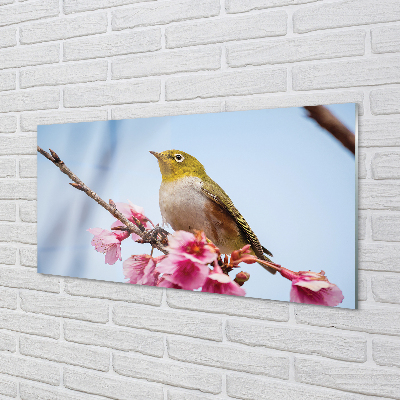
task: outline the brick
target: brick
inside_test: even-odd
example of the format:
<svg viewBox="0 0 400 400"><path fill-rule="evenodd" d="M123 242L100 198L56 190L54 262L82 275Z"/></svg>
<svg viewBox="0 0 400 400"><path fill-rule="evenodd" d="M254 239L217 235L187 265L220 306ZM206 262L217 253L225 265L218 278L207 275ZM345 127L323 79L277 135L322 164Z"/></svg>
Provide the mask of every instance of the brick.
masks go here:
<svg viewBox="0 0 400 400"><path fill-rule="evenodd" d="M207 100L205 101L185 101L149 104L139 104L116 107L112 109L112 119L142 118L177 115L198 114L220 112L223 110L221 100Z"/></svg>
<svg viewBox="0 0 400 400"><path fill-rule="evenodd" d="M7 267L0 266L0 285L5 286L23 289L30 289L49 292L58 293L60 292L60 281L58 277L40 274L36 273L37 272L27 268Z"/></svg>
<svg viewBox="0 0 400 400"><path fill-rule="evenodd" d="M15 177L16 175L16 160L12 158L0 158L0 178L4 178ZM0 211L1 215L2 211Z"/></svg>
<svg viewBox="0 0 400 400"><path fill-rule="evenodd" d="M383 89L373 90L370 93L370 102L371 112L376 115L384 115L391 114L400 113L400 88L387 88Z"/></svg>
<svg viewBox="0 0 400 400"><path fill-rule="evenodd" d="M69 368L65 368L64 373L64 383L65 387L83 392L102 396L117 400L129 400L133 399L138 400L163 400L164 398L162 386L141 382L124 379L120 379L114 376L109 376L102 374L97 374L80 371Z"/></svg>
<svg viewBox="0 0 400 400"><path fill-rule="evenodd" d="M259 70L232 72L216 73L204 75L188 76L169 78L166 82L166 100L177 100L214 97L219 96L228 96L277 92L286 90L286 68L270 68L263 70Z"/></svg>
<svg viewBox="0 0 400 400"><path fill-rule="evenodd" d="M0 30L0 48L2 48L14 46L17 44L16 35L16 27L9 27L1 29Z"/></svg>
<svg viewBox="0 0 400 400"><path fill-rule="evenodd" d="M376 368L350 365L348 363L296 358L295 363L295 373L296 381L303 383L327 387L335 389L363 394L390 397L395 399L399 399L400 387L400 372Z"/></svg>
<svg viewBox="0 0 400 400"><path fill-rule="evenodd" d="M12 90L16 89L16 73L13 71L4 71L0 72L0 91L5 91ZM1 60L0 63L1 65Z"/></svg>
<svg viewBox="0 0 400 400"><path fill-rule="evenodd" d="M192 394L192 392L184 391L177 391L168 389L167 392L167 399L170 400L221 400L221 398L220 397L212 396L211 398L211 396Z"/></svg>
<svg viewBox="0 0 400 400"><path fill-rule="evenodd" d="M26 24L20 28L20 40L21 44L27 44L57 40L63 40L75 37L103 33L107 32L107 15L104 13L98 13L94 14L87 14L83 16L79 16L68 18L61 18L44 22L35 22L30 24Z"/></svg>
<svg viewBox="0 0 400 400"><path fill-rule="evenodd" d="M215 43L237 40L285 35L287 31L287 13L282 11L264 13L248 16L244 16L202 21L188 24L189 23L167 27L165 32L166 38L166 47L170 48Z"/></svg>
<svg viewBox="0 0 400 400"><path fill-rule="evenodd" d="M396 182L384 182L380 181L376 182L371 182L364 181L359 186L359 208L362 209L400 210L400 198L395 196L400 194L400 185Z"/></svg>
<svg viewBox="0 0 400 400"><path fill-rule="evenodd" d="M359 146L368 147L376 147L383 146L387 147L394 146L400 146L400 137L398 134L398 127L400 124L400 116L390 116L392 117L387 117L368 119L362 119L359 123Z"/></svg>
<svg viewBox="0 0 400 400"><path fill-rule="evenodd" d="M366 270L381 271L396 272L400 272L400 244L391 244L371 243L361 244L359 246L359 269Z"/></svg>
<svg viewBox="0 0 400 400"><path fill-rule="evenodd" d="M109 371L110 356L108 352L106 351L95 349L85 346L62 343L54 340L29 337L21 335L19 345L20 353L28 356L46 359L50 361L54 361L60 363L64 363L101 371Z"/></svg>
<svg viewBox="0 0 400 400"><path fill-rule="evenodd" d="M372 307L367 309L349 310L337 308L319 307L309 307L295 304L295 314L297 323L333 328L371 333L391 335L400 335L400 312L390 308Z"/></svg>
<svg viewBox="0 0 400 400"><path fill-rule="evenodd" d="M0 394L11 397L15 398L17 397L18 389L18 383L14 381L11 381L0 378Z"/></svg>
<svg viewBox="0 0 400 400"><path fill-rule="evenodd" d="M242 316L250 318L265 319L279 321L288 321L289 317L289 306L287 303L249 298L244 299L237 297L227 297L214 294L192 292L188 291L167 290L167 301L169 306L173 308L184 309L204 312L219 313L238 316Z"/></svg>
<svg viewBox="0 0 400 400"><path fill-rule="evenodd" d="M0 51L0 69L11 68L18 68L27 66L56 63L59 59L60 45L57 43L51 43L51 44L28 46L20 46L13 48L5 49Z"/></svg>
<svg viewBox="0 0 400 400"><path fill-rule="evenodd" d="M237 67L249 65L259 65L268 64L287 63L350 56L363 55L365 47L365 31L357 30L359 31L351 31L320 35L314 35L312 40L308 37L298 37L291 39L281 39L258 42L233 44L227 47L227 64L232 67ZM325 51L329 47L329 52Z"/></svg>
<svg viewBox="0 0 400 400"><path fill-rule="evenodd" d="M22 113L20 123L22 131L36 131L38 125L60 124L81 122L102 121L107 120L107 110L101 109L63 110L52 111L34 112ZM35 154L36 152L36 145L35 147Z"/></svg>
<svg viewBox="0 0 400 400"><path fill-rule="evenodd" d="M153 29L142 31L131 31L119 33L111 33L104 35L68 40L64 42L64 60L67 61L89 59L94 58L109 57L119 55L139 53L159 50L161 47L161 33L160 29Z"/></svg>
<svg viewBox="0 0 400 400"><path fill-rule="evenodd" d="M149 332L143 332L135 330L127 330L109 326L100 326L97 324L79 323L72 321L64 321L64 336L67 341L83 344L98 346L124 351L132 351L156 357L162 357L164 353L164 342L163 335Z"/></svg>
<svg viewBox="0 0 400 400"><path fill-rule="evenodd" d="M373 240L376 240L392 242L396 242L400 241L400 215L390 214L386 214L382 215L372 215L372 236Z"/></svg>
<svg viewBox="0 0 400 400"><path fill-rule="evenodd" d="M251 323L240 321L228 320L226 331L228 340L239 343L252 346L258 346L299 353L308 354L314 354L326 357L348 361L359 362L366 362L366 339L360 336L348 335L333 335L326 332L320 332L302 327L296 328L286 326L282 327L278 325Z"/></svg>
<svg viewBox="0 0 400 400"><path fill-rule="evenodd" d="M367 299L367 279L366 277L361 275L360 272L362 271L358 271L358 301L366 301Z"/></svg>
<svg viewBox="0 0 400 400"><path fill-rule="evenodd" d="M196 364L245 372L254 374L258 374L283 379L289 379L289 356L279 356L272 354L267 354L238 347L223 345L218 345L201 342L188 341L177 338L167 338L167 344L169 357L175 360Z"/></svg>
<svg viewBox="0 0 400 400"><path fill-rule="evenodd" d="M385 59L385 68L382 68L382 60L379 58L371 58L359 60L354 60L318 63L293 66L293 90L300 90L323 89L329 88L348 87L374 85L393 83L400 83L400 57L391 57Z"/></svg>
<svg viewBox="0 0 400 400"><path fill-rule="evenodd" d="M0 133L13 133L16 131L17 127L17 119L15 116L11 115L3 115L1 116L0 117Z"/></svg>
<svg viewBox="0 0 400 400"><path fill-rule="evenodd" d="M66 87L64 90L64 103L65 107L74 107L97 106L116 104L132 103L137 102L150 102L159 100L161 91L161 85L159 80L145 80L143 81L135 81L112 83L107 83L95 85L84 85L73 87Z"/></svg>
<svg viewBox="0 0 400 400"><path fill-rule="evenodd" d="M20 253L20 261L21 265L29 267L36 267L37 265L37 249L35 246L34 248L28 247L23 247L19 249Z"/></svg>
<svg viewBox="0 0 400 400"><path fill-rule="evenodd" d="M15 24L26 21L38 19L55 16L59 14L59 0L34 0L29 2L21 3L17 3L11 6L4 8L0 8L0 26L10 25Z"/></svg>
<svg viewBox="0 0 400 400"><path fill-rule="evenodd" d="M153 0L97 0L95 4L90 0L64 0L64 10L65 14L68 14L78 12L93 10L118 6L123 5L139 3L147 1L155 1Z"/></svg>
<svg viewBox="0 0 400 400"><path fill-rule="evenodd" d="M174 363L169 360L165 361L151 359L140 356L127 356L119 354L113 354L113 368L117 373L125 376L137 378L190 389L195 389L210 393L217 394L222 391L222 376L216 372L186 364L180 364Z"/></svg>
<svg viewBox="0 0 400 400"><path fill-rule="evenodd" d="M0 354L0 373L2 373L14 376L45 383L56 386L59 385L60 379L60 368L52 363L34 360L23 357L11 356Z"/></svg>
<svg viewBox="0 0 400 400"><path fill-rule="evenodd" d="M27 314L26 313L4 310L0 310L0 328L28 334L50 337L55 339L59 338L60 330L60 323L53 318L49 318Z"/></svg>
<svg viewBox="0 0 400 400"><path fill-rule="evenodd" d="M399 165L400 157L400 152L379 152L375 153L372 159L372 173L374 179L400 179L400 169Z"/></svg>
<svg viewBox="0 0 400 400"><path fill-rule="evenodd" d="M226 0L226 4L225 6L226 12L231 13L237 13L273 7L277 7L289 5L296 5L314 2L320 0L274 0L266 2L263 0Z"/></svg>
<svg viewBox="0 0 400 400"><path fill-rule="evenodd" d="M359 151L358 156L358 178L360 179L364 179L367 177L366 158L366 154Z"/></svg>
<svg viewBox="0 0 400 400"><path fill-rule="evenodd" d="M358 216L358 240L364 240L366 239L367 231L367 215L365 212L359 211Z"/></svg>
<svg viewBox="0 0 400 400"><path fill-rule="evenodd" d="M158 306L161 305L162 292L159 288L137 285L127 285L126 283L104 282L96 280L66 279L65 282L65 289L66 293L77 296L84 296L107 299L146 304Z"/></svg>
<svg viewBox="0 0 400 400"><path fill-rule="evenodd" d="M45 109L52 108L58 108L60 99L60 90L57 88L47 88L49 89L31 90L31 89L8 93L0 93L0 112L13 112Z"/></svg>
<svg viewBox="0 0 400 400"><path fill-rule="evenodd" d="M21 308L25 311L37 313L41 313L54 316L58 316L89 321L106 323L108 320L108 305L104 302L96 300L80 299L69 297L64 297L51 294L45 294L24 292L20 294L21 300Z"/></svg>
<svg viewBox="0 0 400 400"><path fill-rule="evenodd" d="M400 33L400 26L392 25L390 27L386 26L374 28L371 31L371 45L373 53L377 53L400 52L400 41L399 37Z"/></svg>
<svg viewBox="0 0 400 400"><path fill-rule="evenodd" d="M4 5L13 3L15 1L13 0L0 0L0 5Z"/></svg>
<svg viewBox="0 0 400 400"><path fill-rule="evenodd" d="M291 383L284 381L281 382L276 380L259 378L248 375L232 374L227 374L227 392L229 396L246 400L302 400L306 399L319 400L365 400L365 396L348 394L343 392L331 391L328 389L321 389L314 386L308 386ZM181 400L179 398L175 400Z"/></svg>
<svg viewBox="0 0 400 400"><path fill-rule="evenodd" d="M19 205L19 216L22 222L29 222L34 223L32 222L37 222L37 206L36 201L28 201L26 202L21 202Z"/></svg>
<svg viewBox="0 0 400 400"><path fill-rule="evenodd" d="M108 65L106 60L89 62L55 65L54 66L28 69L21 71L20 76L20 88L27 88L37 86L50 86L99 81L105 81L107 78L107 73Z"/></svg>
<svg viewBox="0 0 400 400"><path fill-rule="evenodd" d="M331 92L327 91L320 92L291 95L283 94L272 96L252 96L247 98L231 99L226 99L226 111L238 111L276 108L297 107L301 107L309 105L353 103L358 103L358 107L362 109L363 93L356 91L342 91Z"/></svg>
<svg viewBox="0 0 400 400"><path fill-rule="evenodd" d="M113 320L115 324L124 326L183 335L218 341L222 341L222 322L220 318L198 315L191 313L177 312L166 310L134 305L116 304L113 309Z"/></svg>
<svg viewBox="0 0 400 400"><path fill-rule="evenodd" d="M0 138L0 155L15 155L36 154L37 150L37 142L36 137L32 136L4 136Z"/></svg>
<svg viewBox="0 0 400 400"><path fill-rule="evenodd" d="M321 29L325 29L385 22L396 21L400 19L400 3L396 0L383 0L378 3L374 0L343 0L332 3L327 3L298 9L293 16L293 28L295 33L303 33Z"/></svg>
<svg viewBox="0 0 400 400"><path fill-rule="evenodd" d="M36 244L37 240L36 235L37 237L37 229L36 225L26 224L6 223L2 223L4 224L0 224L0 242L15 242L29 244Z"/></svg>
<svg viewBox="0 0 400 400"><path fill-rule="evenodd" d="M400 294L398 289L400 284L400 277L395 275L381 276L373 276L372 281L372 291L375 301L380 302L387 303L400 304Z"/></svg>
<svg viewBox="0 0 400 400"><path fill-rule="evenodd" d="M17 308L17 291L12 289L1 287L0 288L0 308L6 308L14 310ZM1 318L2 318L0 313L0 327L1 325Z"/></svg>
<svg viewBox="0 0 400 400"><path fill-rule="evenodd" d="M204 70L215 70L220 68L221 64L221 48L211 47L213 48L202 48L189 51L179 51L158 52L150 54L138 55L131 57L115 59L112 63L112 79L118 79L149 76L153 75L170 74L180 72L190 72Z"/></svg>
<svg viewBox="0 0 400 400"><path fill-rule="evenodd" d="M220 4L218 0L204 0L200 2L194 2L190 0L175 0L174 2L168 1L161 1L144 3L135 7L117 10L112 13L112 26L113 30L118 30L143 26L162 24L167 24L171 22L200 18L204 18L218 15L220 11Z"/></svg>
<svg viewBox="0 0 400 400"><path fill-rule="evenodd" d="M60 387L51 389L47 386L37 386L30 383L20 382L19 385L20 391L20 396L22 400L85 400L98 400L98 397L94 398L93 396L85 394L84 397L80 396L76 396L75 393Z"/></svg>
<svg viewBox="0 0 400 400"><path fill-rule="evenodd" d="M22 178L32 178L37 177L37 160L36 156L32 157L25 157L20 159L19 164L19 176Z"/></svg>
<svg viewBox="0 0 400 400"><path fill-rule="evenodd" d="M0 199L8 200L23 199L36 199L36 181L32 180L9 179L7 180L3 180L1 184Z"/></svg>
<svg viewBox="0 0 400 400"><path fill-rule="evenodd" d="M14 334L9 333L0 331L0 350L4 351L8 351L14 353L16 352L17 340L17 336Z"/></svg>
<svg viewBox="0 0 400 400"><path fill-rule="evenodd" d="M0 263L3 264L10 265L14 265L16 261L16 255L17 249L13 247L4 246L0 246Z"/></svg>
<svg viewBox="0 0 400 400"><path fill-rule="evenodd" d="M372 353L374 361L379 365L383 366L396 367L400 367L400 341L384 338L374 338L372 342Z"/></svg>

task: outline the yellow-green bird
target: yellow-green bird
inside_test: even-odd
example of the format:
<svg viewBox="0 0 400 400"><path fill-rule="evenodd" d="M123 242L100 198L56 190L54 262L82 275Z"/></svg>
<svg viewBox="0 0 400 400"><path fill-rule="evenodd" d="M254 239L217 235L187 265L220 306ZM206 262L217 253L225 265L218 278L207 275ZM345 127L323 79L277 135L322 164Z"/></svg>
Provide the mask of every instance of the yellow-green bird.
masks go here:
<svg viewBox="0 0 400 400"><path fill-rule="evenodd" d="M170 225L175 231L182 230L192 232L196 230L204 231L206 236L219 248L222 254L229 254L247 244L251 245L252 250L257 257L263 260L271 261L266 255L273 256L268 250L261 245L257 237L224 190L208 176L203 165L194 157L182 151L176 150L169 150L159 153L150 151L158 160L159 165L162 176L162 181L159 192L159 203L163 221ZM271 267L262 266L269 271L275 273Z"/></svg>

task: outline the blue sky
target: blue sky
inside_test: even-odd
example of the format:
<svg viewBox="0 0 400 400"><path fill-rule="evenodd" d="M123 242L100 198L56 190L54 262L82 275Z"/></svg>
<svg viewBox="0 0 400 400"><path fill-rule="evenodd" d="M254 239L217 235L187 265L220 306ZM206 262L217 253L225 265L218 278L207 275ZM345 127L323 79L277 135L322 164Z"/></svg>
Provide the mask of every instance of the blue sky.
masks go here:
<svg viewBox="0 0 400 400"><path fill-rule="evenodd" d="M130 201L145 208L146 215L155 223L162 222L157 199L161 177L156 160L148 151L161 151L174 148L195 156L205 167L208 174L226 191L264 245L274 254L274 261L291 270L324 270L330 281L337 284L343 291L345 298L341 306L347 308L355 308L355 165L354 156L312 120L306 117L304 108L287 108L236 112L42 126L38 126L38 145L45 149L51 148L56 151L74 173L105 200L112 199L116 202ZM111 266L104 264L104 255L96 252L90 244L92 236L86 229L96 227L108 229L114 218L84 194L68 185L69 179L40 154L38 160L38 271L42 273L123 282L122 261ZM278 275L272 276L256 264L243 267L252 276L244 287L249 297L289 301L290 282ZM355 131L355 104L328 106L351 130ZM122 259L149 251L149 245L139 245L129 239L123 242Z"/></svg>

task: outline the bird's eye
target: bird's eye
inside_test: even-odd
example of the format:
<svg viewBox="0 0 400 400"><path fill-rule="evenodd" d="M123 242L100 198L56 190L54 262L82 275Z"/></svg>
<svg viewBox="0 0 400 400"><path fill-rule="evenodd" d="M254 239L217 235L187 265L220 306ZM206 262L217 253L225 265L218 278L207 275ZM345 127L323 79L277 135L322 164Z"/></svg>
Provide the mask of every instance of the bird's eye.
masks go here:
<svg viewBox="0 0 400 400"><path fill-rule="evenodd" d="M184 157L180 154L176 154L175 156L175 160L178 162L182 162L184 159Z"/></svg>

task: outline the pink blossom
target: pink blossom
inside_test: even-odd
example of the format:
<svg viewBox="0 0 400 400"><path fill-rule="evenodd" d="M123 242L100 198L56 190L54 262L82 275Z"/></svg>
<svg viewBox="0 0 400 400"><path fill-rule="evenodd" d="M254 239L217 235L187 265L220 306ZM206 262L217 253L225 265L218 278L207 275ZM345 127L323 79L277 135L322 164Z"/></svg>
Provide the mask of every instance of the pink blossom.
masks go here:
<svg viewBox="0 0 400 400"><path fill-rule="evenodd" d="M204 232L198 231L195 235L189 232L183 231L178 231L169 237L168 242L168 250L170 254L174 254L182 256L195 262L206 264L213 262L217 258L215 247L208 243Z"/></svg>
<svg viewBox="0 0 400 400"><path fill-rule="evenodd" d="M131 203L127 204L128 203L117 202L119 203L115 203L117 209L130 221L136 225L135 220L136 219L147 229L151 229L152 225L151 221L144 215L144 209ZM120 226L124 227L125 225L118 220L111 225L111 229L112 228ZM131 235L133 240L137 240L141 238L136 234L132 233Z"/></svg>
<svg viewBox="0 0 400 400"><path fill-rule="evenodd" d="M290 294L290 301L300 303L313 304L329 306L336 306L342 302L344 298L341 290L336 285L329 282L325 275L324 270L319 273L308 271L293 272L285 268L280 268L279 272L286 278L292 281L292 286Z"/></svg>
<svg viewBox="0 0 400 400"><path fill-rule="evenodd" d="M87 230L94 235L91 243L95 248L95 250L101 253L105 254L105 263L112 265L118 260L122 260L121 253L121 242L129 236L129 232L112 232L99 228L92 228Z"/></svg>
<svg viewBox="0 0 400 400"><path fill-rule="evenodd" d="M167 248L169 254L157 267L158 271L165 274L165 279L187 290L193 290L201 287L206 280L210 270L207 264L215 260L217 255L213 247L209 245L203 232L199 232L195 235L185 231L177 231L175 234L169 237L169 245Z"/></svg>
<svg viewBox="0 0 400 400"><path fill-rule="evenodd" d="M208 266L199 262L195 262L188 258L170 253L157 267L158 271L165 274L165 279L176 285L178 285L184 289L189 290L197 289L203 285L208 275L210 270Z"/></svg>
<svg viewBox="0 0 400 400"><path fill-rule="evenodd" d="M153 258L149 255L143 254L141 255L133 255L123 262L123 271L126 279L128 279L130 284L135 284L152 286L156 286L158 280L159 274L156 268L156 264L162 260L166 256L161 256Z"/></svg>
<svg viewBox="0 0 400 400"><path fill-rule="evenodd" d="M167 279L165 279L169 276L166 274L165 274L161 277L160 277L156 286L161 287L172 288L179 289L183 289L178 285L173 283Z"/></svg>
<svg viewBox="0 0 400 400"><path fill-rule="evenodd" d="M244 289L239 286L236 282L232 281L230 277L222 272L222 269L215 262L213 271L209 274L207 279L202 288L202 292L218 293L223 294L241 296L245 296L246 293Z"/></svg>

